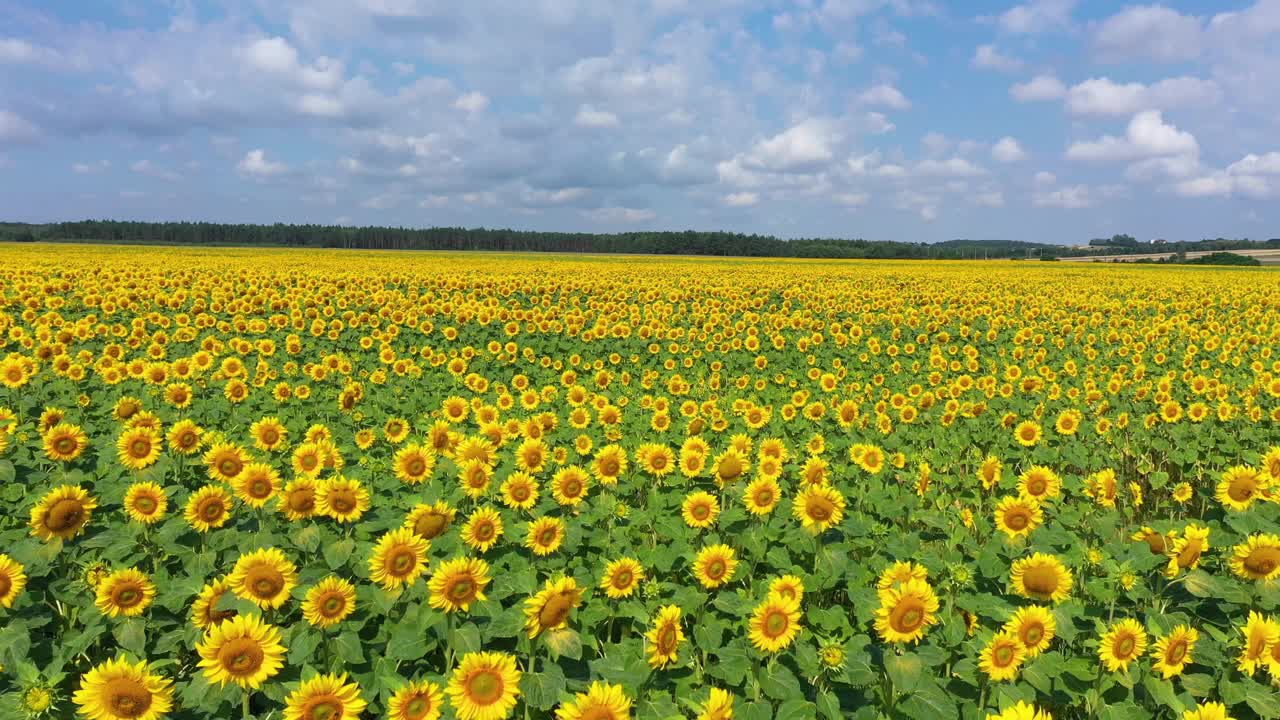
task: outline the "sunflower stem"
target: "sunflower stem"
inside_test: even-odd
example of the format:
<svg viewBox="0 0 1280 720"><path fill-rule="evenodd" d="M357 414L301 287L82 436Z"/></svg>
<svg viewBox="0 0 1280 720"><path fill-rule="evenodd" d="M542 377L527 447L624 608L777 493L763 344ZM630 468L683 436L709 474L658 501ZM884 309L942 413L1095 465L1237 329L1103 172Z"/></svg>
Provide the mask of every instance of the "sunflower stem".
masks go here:
<svg viewBox="0 0 1280 720"><path fill-rule="evenodd" d="M250 708L251 700L251 692L246 688L242 697L242 716L243 720L250 720L252 717Z"/></svg>

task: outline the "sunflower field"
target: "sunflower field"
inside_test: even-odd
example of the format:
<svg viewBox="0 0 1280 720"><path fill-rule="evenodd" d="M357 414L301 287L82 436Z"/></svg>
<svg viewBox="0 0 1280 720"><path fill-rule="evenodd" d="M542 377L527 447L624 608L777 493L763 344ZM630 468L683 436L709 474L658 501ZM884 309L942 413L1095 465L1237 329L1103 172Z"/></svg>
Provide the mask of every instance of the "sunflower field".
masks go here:
<svg viewBox="0 0 1280 720"><path fill-rule="evenodd" d="M340 720L669 719L1207 720L1280 718L1280 321L1280 277L1267 270L995 263L802 261L0 245L0 718Z"/></svg>

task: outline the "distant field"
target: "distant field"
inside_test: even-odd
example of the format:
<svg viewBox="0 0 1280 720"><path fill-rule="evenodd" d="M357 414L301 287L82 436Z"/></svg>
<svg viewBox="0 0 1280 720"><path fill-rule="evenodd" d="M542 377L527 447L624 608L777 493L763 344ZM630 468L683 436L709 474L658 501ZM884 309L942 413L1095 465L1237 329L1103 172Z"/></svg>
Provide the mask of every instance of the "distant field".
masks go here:
<svg viewBox="0 0 1280 720"><path fill-rule="evenodd" d="M1156 253L1116 255L1098 255L1079 257L1063 257L1059 259L1064 262L1135 262L1141 260L1160 260L1174 256L1175 252L1158 252ZM1226 252L1256 258L1265 265L1280 264L1280 248L1275 249L1245 250L1231 250ZM1193 251L1186 253L1186 258L1191 259L1206 256L1218 251Z"/></svg>

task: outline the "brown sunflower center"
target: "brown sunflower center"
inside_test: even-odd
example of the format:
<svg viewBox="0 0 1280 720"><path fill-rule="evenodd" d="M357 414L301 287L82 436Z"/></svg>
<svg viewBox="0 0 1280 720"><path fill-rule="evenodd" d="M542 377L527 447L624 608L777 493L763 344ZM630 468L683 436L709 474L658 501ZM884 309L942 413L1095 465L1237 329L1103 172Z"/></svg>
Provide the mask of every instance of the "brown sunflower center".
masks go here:
<svg viewBox="0 0 1280 720"><path fill-rule="evenodd" d="M834 504L828 499L819 495L815 495L806 499L805 508L806 513L810 519L816 522L825 522L832 517L834 510Z"/></svg>
<svg viewBox="0 0 1280 720"><path fill-rule="evenodd" d="M1045 494L1048 488L1047 480L1042 475L1034 475L1027 480L1026 487L1027 493L1033 496L1037 496Z"/></svg>
<svg viewBox="0 0 1280 720"><path fill-rule="evenodd" d="M226 477L234 477L239 474L243 469L243 465L238 458L228 456L219 460L217 465L219 473Z"/></svg>
<svg viewBox="0 0 1280 720"><path fill-rule="evenodd" d="M599 466L602 475L611 477L616 475L619 473L620 469L619 463L617 459L611 456L609 456L602 459Z"/></svg>
<svg viewBox="0 0 1280 720"><path fill-rule="evenodd" d="M134 499L134 508L143 515L150 515L156 511L158 504L155 499L150 496L145 495L141 495Z"/></svg>
<svg viewBox="0 0 1280 720"><path fill-rule="evenodd" d="M537 540L540 545L545 546L549 546L554 543L558 536L558 530L554 527L546 527L538 533Z"/></svg>
<svg viewBox="0 0 1280 720"><path fill-rule="evenodd" d="M496 703L503 697L505 686L503 678L496 670L486 668L478 671L470 676L465 684L466 695L472 703L482 706L486 706Z"/></svg>
<svg viewBox="0 0 1280 720"><path fill-rule="evenodd" d="M677 628L673 625L668 623L663 625L656 637L656 644L658 653L662 655L670 655L674 652L678 643L678 635Z"/></svg>
<svg viewBox="0 0 1280 720"><path fill-rule="evenodd" d="M282 573L274 567L260 565L249 569L246 575L244 584L249 593L260 599L271 599L275 597L284 589L285 579Z"/></svg>
<svg viewBox="0 0 1280 720"><path fill-rule="evenodd" d="M151 451L152 446L150 441L145 438L137 438L130 443L129 450L130 456L136 459L142 459L147 457Z"/></svg>
<svg viewBox="0 0 1280 720"><path fill-rule="evenodd" d="M618 569L613 575L611 583L614 588L621 589L626 589L630 587L633 581L634 577L633 573L628 569ZM5 593L0 592L0 596Z"/></svg>
<svg viewBox="0 0 1280 720"><path fill-rule="evenodd" d="M417 566L417 560L416 556L412 550L406 547L398 547L390 553L387 567L390 574L397 577L404 577Z"/></svg>
<svg viewBox="0 0 1280 720"><path fill-rule="evenodd" d="M1005 516L1005 524L1012 530L1019 531L1027 528L1030 523L1030 515L1024 508L1015 508L1008 511Z"/></svg>
<svg viewBox="0 0 1280 720"><path fill-rule="evenodd" d="M1045 635L1045 627L1041 624L1037 622L1026 625L1022 629L1021 640L1024 645L1028 647L1033 647L1039 644Z"/></svg>
<svg viewBox="0 0 1280 720"><path fill-rule="evenodd" d="M423 475L426 469L426 464L423 458L414 456L406 462L405 467L406 473L412 477L417 477Z"/></svg>
<svg viewBox="0 0 1280 720"><path fill-rule="evenodd" d="M759 506L769 506L774 501L774 493L770 487L763 487L756 490L754 497L755 504Z"/></svg>
<svg viewBox="0 0 1280 720"><path fill-rule="evenodd" d="M223 500L218 496L204 498L199 504L197 508L197 515L202 518L205 522L211 523L221 518L225 514L226 510Z"/></svg>
<svg viewBox="0 0 1280 720"><path fill-rule="evenodd" d="M326 693L308 699L301 715L301 720L336 720L344 716L344 704L341 699L330 693Z"/></svg>
<svg viewBox="0 0 1280 720"><path fill-rule="evenodd" d="M446 516L442 514L434 512L427 512L417 519L414 525L415 533L424 539L431 540L443 533L448 524L448 520Z"/></svg>
<svg viewBox="0 0 1280 720"><path fill-rule="evenodd" d="M530 488L524 484L516 484L510 488L510 494L513 499L518 502L525 502L530 496Z"/></svg>
<svg viewBox="0 0 1280 720"><path fill-rule="evenodd" d="M1243 562L1245 568L1251 573L1258 576L1267 576L1274 572L1280 564L1280 547L1259 547L1252 551Z"/></svg>
<svg viewBox="0 0 1280 720"><path fill-rule="evenodd" d="M54 445L56 451L60 454L66 455L71 453L79 446L74 438L69 436L61 436L55 440Z"/></svg>
<svg viewBox="0 0 1280 720"><path fill-rule="evenodd" d="M1127 658L1131 656L1135 649L1136 645L1136 640L1134 636L1127 634L1115 640L1113 653L1118 658Z"/></svg>
<svg viewBox="0 0 1280 720"><path fill-rule="evenodd" d="M768 611L761 625L764 635L771 638L775 638L784 634L789 627L790 621L786 613L776 609Z"/></svg>
<svg viewBox="0 0 1280 720"><path fill-rule="evenodd" d="M469 577L460 577L453 580L449 586L446 595L457 604L469 603L476 598L476 586L473 580Z"/></svg>
<svg viewBox="0 0 1280 720"><path fill-rule="evenodd" d="M1030 593L1047 596L1053 594L1058 590L1059 582L1058 574L1055 568L1046 564L1037 564L1025 569L1023 576L1023 585Z"/></svg>
<svg viewBox="0 0 1280 720"><path fill-rule="evenodd" d="M318 456L314 454L305 454L299 457L299 464L305 472L310 472L318 467L320 462Z"/></svg>
<svg viewBox="0 0 1280 720"><path fill-rule="evenodd" d="M152 694L142 682L133 678L125 677L117 677L109 680L104 690L107 705L114 716L123 719L129 719L141 717L147 712L152 703Z"/></svg>
<svg viewBox="0 0 1280 720"><path fill-rule="evenodd" d="M719 464L718 473L722 479L727 480L735 479L741 475L743 470L742 462L736 456L730 456L723 459Z"/></svg>
<svg viewBox="0 0 1280 720"><path fill-rule="evenodd" d="M430 700L424 695L418 694L411 698L403 706L403 715L408 720L421 720L426 717L428 713L432 708Z"/></svg>
<svg viewBox="0 0 1280 720"><path fill-rule="evenodd" d="M562 494L566 497L571 499L580 496L583 490L583 484L578 478L568 478L562 486Z"/></svg>
<svg viewBox="0 0 1280 720"><path fill-rule="evenodd" d="M1148 545L1151 554L1160 555L1165 554L1167 545L1165 536L1159 533L1153 533L1146 534L1144 539Z"/></svg>
<svg viewBox="0 0 1280 720"><path fill-rule="evenodd" d="M287 502L290 509L296 513L308 513L314 510L314 491L309 488L298 488L288 494Z"/></svg>
<svg viewBox="0 0 1280 720"><path fill-rule="evenodd" d="M1177 556L1177 562L1180 567L1189 567L1193 564L1198 561L1202 553L1202 544L1197 540L1187 542Z"/></svg>
<svg viewBox="0 0 1280 720"><path fill-rule="evenodd" d="M230 675L240 677L251 675L256 672L263 666L265 656L262 648L254 639L242 637L232 639L223 644L218 653L218 660L221 667Z"/></svg>
<svg viewBox="0 0 1280 720"><path fill-rule="evenodd" d="M565 622L573 606L574 596L569 593L560 592L553 595L545 602L538 615L540 625L545 628L556 628Z"/></svg>
<svg viewBox="0 0 1280 720"><path fill-rule="evenodd" d="M1254 478L1248 475L1238 475L1231 480L1228 487L1227 493L1234 500L1238 502L1243 502L1252 498L1257 489L1257 484Z"/></svg>
<svg viewBox="0 0 1280 720"><path fill-rule="evenodd" d="M653 469L660 470L667 468L667 459L665 455L661 454L654 454L650 459L650 464Z"/></svg>
<svg viewBox="0 0 1280 720"><path fill-rule="evenodd" d="M1171 665L1175 665L1181 662L1187 656L1187 643L1184 638L1180 638L1169 644L1165 653L1165 663Z"/></svg>
<svg viewBox="0 0 1280 720"><path fill-rule="evenodd" d="M357 500L355 494L352 490L345 488L341 488L329 492L328 502L331 508L339 513L344 514L351 512L357 507Z"/></svg>
<svg viewBox="0 0 1280 720"><path fill-rule="evenodd" d="M706 576L712 580L718 580L726 575L727 569L726 562L720 558L715 558L709 562L706 566L705 572Z"/></svg>
<svg viewBox="0 0 1280 720"><path fill-rule="evenodd" d="M117 584L112 590L111 594L112 604L117 607L124 609L132 608L140 603L145 597L143 589L137 583L130 581Z"/></svg>
<svg viewBox="0 0 1280 720"><path fill-rule="evenodd" d="M64 498L55 502L49 509L46 515L45 524L51 531L68 531L79 527L84 521L85 511L81 502L74 498Z"/></svg>
<svg viewBox="0 0 1280 720"><path fill-rule="evenodd" d="M267 428L262 431L260 438L263 443L264 444L269 446L274 445L279 441L280 437L279 432L273 428Z"/></svg>
<svg viewBox="0 0 1280 720"><path fill-rule="evenodd" d="M496 529L492 522L484 521L476 523L473 529L473 536L480 541L485 541L493 539Z"/></svg>
<svg viewBox="0 0 1280 720"><path fill-rule="evenodd" d="M710 505L700 502L694 504L691 508L691 515L698 520L705 520L710 516L711 512Z"/></svg>
<svg viewBox="0 0 1280 720"><path fill-rule="evenodd" d="M925 609L922 603L913 598L902 598L892 610L889 618L890 626L899 633L912 633L922 625L925 619Z"/></svg>
<svg viewBox="0 0 1280 720"><path fill-rule="evenodd" d="M345 596L339 592L328 592L321 600L318 604L320 610L320 614L327 618L331 618L338 617L345 610L347 603Z"/></svg>
<svg viewBox="0 0 1280 720"><path fill-rule="evenodd" d="M247 490L250 497L261 500L268 498L272 494L273 486L267 478L263 477L255 477L248 485Z"/></svg>
<svg viewBox="0 0 1280 720"><path fill-rule="evenodd" d="M1005 667L1009 665L1014 661L1016 654L1016 648L1012 644L1006 643L998 643L992 650L991 654L993 665L1000 667Z"/></svg>

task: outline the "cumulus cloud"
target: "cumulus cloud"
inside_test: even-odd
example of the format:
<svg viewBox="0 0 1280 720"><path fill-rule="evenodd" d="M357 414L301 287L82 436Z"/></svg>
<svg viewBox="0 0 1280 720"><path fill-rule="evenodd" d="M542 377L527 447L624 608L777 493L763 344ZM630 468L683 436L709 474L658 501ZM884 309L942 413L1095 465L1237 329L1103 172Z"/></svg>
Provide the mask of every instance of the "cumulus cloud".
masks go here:
<svg viewBox="0 0 1280 720"><path fill-rule="evenodd" d="M617 128L620 123L617 115L609 111L597 109L590 105L581 105L578 110L574 120L575 125L582 128Z"/></svg>
<svg viewBox="0 0 1280 720"><path fill-rule="evenodd" d="M1066 153L1067 158L1073 160L1106 162L1128 160L1167 155L1196 155L1199 151L1198 142L1192 134L1164 121L1160 111L1150 110L1135 114L1129 123L1124 137L1105 135L1096 140L1076 142L1070 145Z"/></svg>
<svg viewBox="0 0 1280 720"><path fill-rule="evenodd" d="M906 110L911 107L911 103L893 84L881 83L864 90L858 97L863 104L871 106L881 106L896 110Z"/></svg>
<svg viewBox="0 0 1280 720"><path fill-rule="evenodd" d="M998 17L998 26L1006 32L1017 34L1037 34L1059 29L1069 26L1076 0L1034 0L1011 8Z"/></svg>
<svg viewBox="0 0 1280 720"><path fill-rule="evenodd" d="M840 139L839 129L833 121L821 118L810 118L756 144L747 159L750 164L769 170L781 171L810 170L830 162L834 156L834 147Z"/></svg>
<svg viewBox="0 0 1280 720"><path fill-rule="evenodd" d="M1106 77L1088 79L1070 88L1066 101L1068 110L1074 114L1085 115L1128 115L1146 109L1167 109L1203 106L1212 106L1220 99L1220 91L1215 81L1186 76L1165 79L1150 85L1135 82L1127 83L1117 83Z"/></svg>
<svg viewBox="0 0 1280 720"><path fill-rule="evenodd" d="M236 165L237 171L244 175L259 178L265 178L280 175L288 171L288 167L282 162L267 160L264 149L254 149L247 152L243 158Z"/></svg>
<svg viewBox="0 0 1280 720"><path fill-rule="evenodd" d="M0 109L0 143L7 144L24 144L33 142L39 138L41 134L40 130L32 123L21 116L11 111Z"/></svg>
<svg viewBox="0 0 1280 720"><path fill-rule="evenodd" d="M1194 198L1243 196L1253 198L1268 198L1280 196L1280 152L1269 152L1261 155L1251 153L1221 170L1182 180L1174 186L1174 191L1181 196Z"/></svg>
<svg viewBox="0 0 1280 720"><path fill-rule="evenodd" d="M1052 75L1038 75L1028 81L1014 84L1010 89L1010 95L1019 102L1029 102L1055 100L1062 98L1067 92L1065 85L1056 77Z"/></svg>
<svg viewBox="0 0 1280 720"><path fill-rule="evenodd" d="M1021 60L1001 52L992 44L984 44L977 48L971 60L971 65L976 68L996 70L1002 72L1016 72L1022 69L1024 64Z"/></svg>
<svg viewBox="0 0 1280 720"><path fill-rule="evenodd" d="M633 224L646 222L655 219L656 213L650 209L615 206L610 206L584 211L582 214L589 219L599 223L610 224Z"/></svg>
<svg viewBox="0 0 1280 720"><path fill-rule="evenodd" d="M1134 59L1147 59L1159 62L1179 62L1197 57L1201 53L1202 20L1161 5L1141 5L1128 7L1108 18L1095 30L1093 44L1098 56L1107 61L1122 61Z"/></svg>
<svg viewBox="0 0 1280 720"><path fill-rule="evenodd" d="M743 191L726 195L724 201L727 206L738 208L755 206L759 203L760 199L759 195L754 192L747 192Z"/></svg>
<svg viewBox="0 0 1280 720"><path fill-rule="evenodd" d="M1001 163L1011 163L1018 162L1026 158L1026 153L1016 139L1012 137L1006 136L1003 137L993 145L991 153L994 160Z"/></svg>

